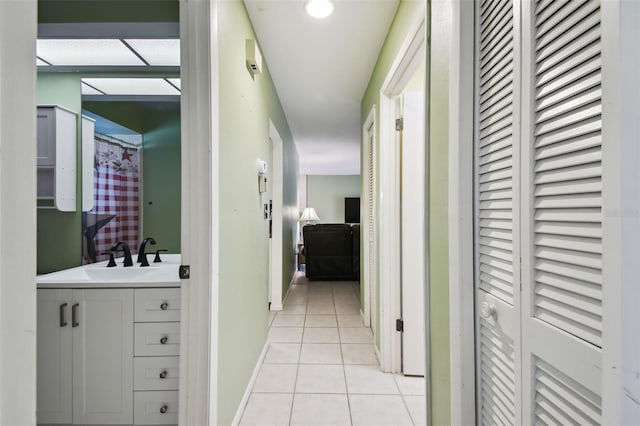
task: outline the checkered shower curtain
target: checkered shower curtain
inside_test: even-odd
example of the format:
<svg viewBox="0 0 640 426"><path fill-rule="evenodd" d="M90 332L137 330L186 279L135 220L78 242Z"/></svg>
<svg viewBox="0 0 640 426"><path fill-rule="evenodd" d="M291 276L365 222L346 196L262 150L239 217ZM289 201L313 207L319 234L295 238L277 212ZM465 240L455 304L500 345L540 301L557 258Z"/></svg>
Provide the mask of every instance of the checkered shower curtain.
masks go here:
<svg viewBox="0 0 640 426"><path fill-rule="evenodd" d="M94 185L94 207L88 214L95 214L101 217L113 215L116 216L99 230L94 240L97 261L108 259L108 253L112 245L119 241L125 241L131 249L132 253L137 252L137 246L139 239L140 191L139 180L139 149L124 146L96 137L95 146Z"/></svg>

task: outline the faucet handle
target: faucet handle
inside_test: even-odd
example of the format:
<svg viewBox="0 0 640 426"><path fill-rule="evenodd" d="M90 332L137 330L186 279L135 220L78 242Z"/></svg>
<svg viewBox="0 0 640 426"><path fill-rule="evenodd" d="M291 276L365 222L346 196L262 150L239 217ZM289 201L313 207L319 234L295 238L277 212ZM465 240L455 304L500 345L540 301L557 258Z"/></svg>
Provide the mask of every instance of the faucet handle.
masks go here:
<svg viewBox="0 0 640 426"><path fill-rule="evenodd" d="M160 250L156 250L155 253L154 263L158 263L162 262L161 258L160 257L160 252L166 252L169 250L167 249L158 249Z"/></svg>

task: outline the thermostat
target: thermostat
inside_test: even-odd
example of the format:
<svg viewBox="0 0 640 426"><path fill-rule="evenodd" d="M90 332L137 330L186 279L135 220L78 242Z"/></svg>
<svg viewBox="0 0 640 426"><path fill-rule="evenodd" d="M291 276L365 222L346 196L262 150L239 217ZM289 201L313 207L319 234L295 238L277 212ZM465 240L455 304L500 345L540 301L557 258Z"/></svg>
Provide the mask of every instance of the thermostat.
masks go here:
<svg viewBox="0 0 640 426"><path fill-rule="evenodd" d="M267 162L262 160L257 160L257 170L258 174L262 175L266 175L267 173Z"/></svg>

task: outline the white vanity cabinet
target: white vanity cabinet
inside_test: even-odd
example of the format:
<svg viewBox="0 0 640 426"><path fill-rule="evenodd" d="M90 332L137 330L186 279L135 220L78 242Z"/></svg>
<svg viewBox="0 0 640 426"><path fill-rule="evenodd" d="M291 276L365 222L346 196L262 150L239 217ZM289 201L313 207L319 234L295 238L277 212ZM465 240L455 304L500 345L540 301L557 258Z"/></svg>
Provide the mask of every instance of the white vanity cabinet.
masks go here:
<svg viewBox="0 0 640 426"><path fill-rule="evenodd" d="M180 295L179 288L38 288L37 424L128 425L177 424L179 365L179 337ZM151 351L139 351L139 347L152 347ZM144 330L150 327L151 331L144 333L137 328Z"/></svg>
<svg viewBox="0 0 640 426"><path fill-rule="evenodd" d="M131 424L133 420L133 403L131 396L133 389L133 289L38 289L38 406L37 417L38 423L113 424Z"/></svg>

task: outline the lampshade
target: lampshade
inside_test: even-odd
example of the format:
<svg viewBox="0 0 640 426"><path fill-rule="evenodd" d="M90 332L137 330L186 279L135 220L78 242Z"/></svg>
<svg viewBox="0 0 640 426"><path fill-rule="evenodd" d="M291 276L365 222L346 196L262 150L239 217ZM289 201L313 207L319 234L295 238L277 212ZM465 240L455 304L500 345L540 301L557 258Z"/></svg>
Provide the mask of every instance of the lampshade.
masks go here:
<svg viewBox="0 0 640 426"><path fill-rule="evenodd" d="M316 221L320 220L314 208L310 207L306 207L301 215L299 220L302 221Z"/></svg>

